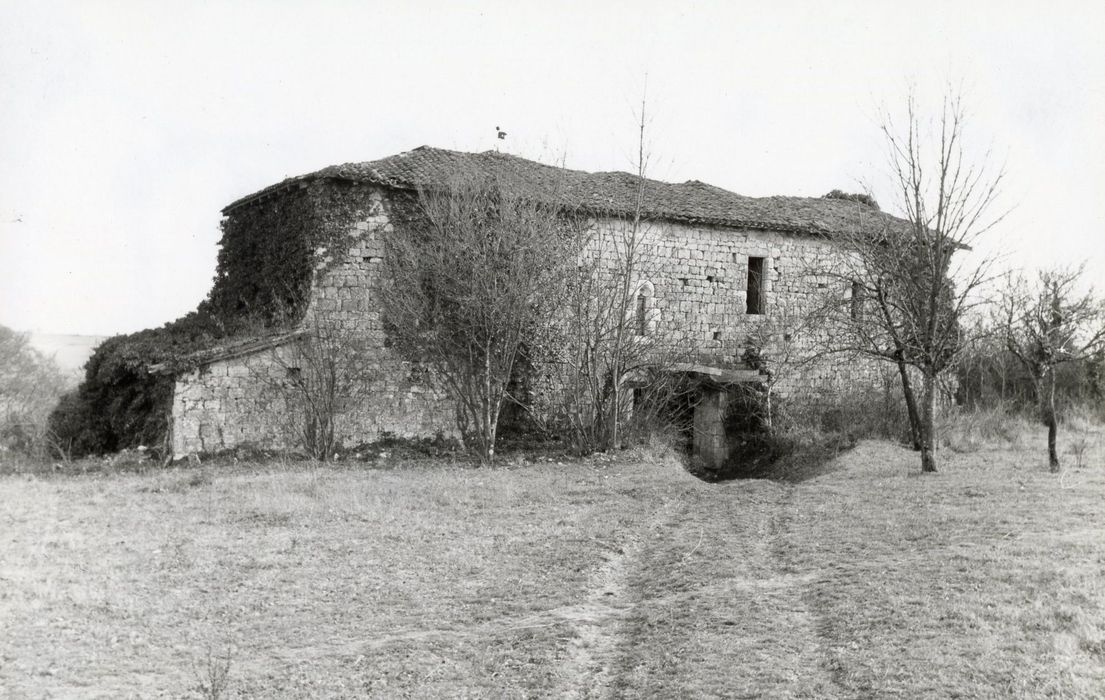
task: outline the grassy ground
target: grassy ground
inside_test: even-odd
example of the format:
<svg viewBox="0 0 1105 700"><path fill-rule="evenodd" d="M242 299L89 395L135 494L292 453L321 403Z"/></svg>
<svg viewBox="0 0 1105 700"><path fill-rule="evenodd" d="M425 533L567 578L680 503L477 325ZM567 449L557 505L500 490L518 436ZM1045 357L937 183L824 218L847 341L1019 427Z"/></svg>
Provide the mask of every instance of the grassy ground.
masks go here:
<svg viewBox="0 0 1105 700"><path fill-rule="evenodd" d="M1028 449L941 453L943 471L920 477L913 454L883 443L863 443L822 476L795 485L755 480L712 485L699 482L668 461L518 464L493 470L398 462L374 469L246 466L67 477L0 476L0 697L194 697L229 664L227 697L491 696L962 697L1096 697L1105 689L1105 456L1101 437L1093 434L1081 468L1050 476L1039 444Z"/></svg>

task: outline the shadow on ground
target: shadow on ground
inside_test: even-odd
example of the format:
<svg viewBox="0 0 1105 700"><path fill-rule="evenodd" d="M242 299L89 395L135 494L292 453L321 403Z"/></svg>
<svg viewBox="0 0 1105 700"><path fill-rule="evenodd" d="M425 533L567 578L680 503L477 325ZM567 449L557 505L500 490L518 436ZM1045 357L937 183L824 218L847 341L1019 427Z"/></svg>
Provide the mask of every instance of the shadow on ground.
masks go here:
<svg viewBox="0 0 1105 700"><path fill-rule="evenodd" d="M759 479L785 483L799 483L840 469L838 457L854 449L858 441L852 436L836 433L797 438L785 435L775 436L758 432L732 436L729 458L725 464L715 469L702 470L696 475L708 482L721 482L744 479Z"/></svg>

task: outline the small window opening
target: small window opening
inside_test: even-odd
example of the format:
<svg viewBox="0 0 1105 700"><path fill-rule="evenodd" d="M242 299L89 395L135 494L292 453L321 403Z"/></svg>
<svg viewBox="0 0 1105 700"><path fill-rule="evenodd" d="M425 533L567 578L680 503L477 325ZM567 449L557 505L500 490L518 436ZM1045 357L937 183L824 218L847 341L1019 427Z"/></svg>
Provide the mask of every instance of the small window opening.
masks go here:
<svg viewBox="0 0 1105 700"><path fill-rule="evenodd" d="M647 328L646 309L646 304L647 300L645 294L641 293L637 295L636 304L636 335L641 336L646 335Z"/></svg>
<svg viewBox="0 0 1105 700"><path fill-rule="evenodd" d="M747 314L763 315L764 311L764 267L765 257L748 257L747 302Z"/></svg>
<svg viewBox="0 0 1105 700"><path fill-rule="evenodd" d="M864 307L866 296L866 290L862 283L854 280L851 284L851 295L850 314L852 320L857 321L863 319Z"/></svg>
<svg viewBox="0 0 1105 700"><path fill-rule="evenodd" d="M716 341L721 339L721 332L719 331L714 331L712 335L714 340Z"/></svg>
<svg viewBox="0 0 1105 700"><path fill-rule="evenodd" d="M681 283L684 287L688 286L688 278L680 278Z"/></svg>
<svg viewBox="0 0 1105 700"><path fill-rule="evenodd" d="M715 281L715 277L712 275L707 275L706 279L708 283L712 283Z"/></svg>

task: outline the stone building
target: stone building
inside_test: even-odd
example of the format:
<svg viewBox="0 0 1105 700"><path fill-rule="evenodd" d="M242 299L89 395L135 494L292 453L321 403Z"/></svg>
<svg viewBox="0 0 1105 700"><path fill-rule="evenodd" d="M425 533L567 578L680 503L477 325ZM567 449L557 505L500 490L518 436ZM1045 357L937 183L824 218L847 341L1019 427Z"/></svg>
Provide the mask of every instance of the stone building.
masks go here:
<svg viewBox="0 0 1105 700"><path fill-rule="evenodd" d="M227 205L215 295L258 267L279 264L267 242L302 246L309 265L305 291L307 310L299 327L237 340L199 353L174 370L175 386L170 429L174 455L213 451L243 445L286 446L290 440L281 397L273 388L285 373L298 371L288 351L321 313L357 339L357 355L367 368L363 391L342 406L341 439L347 445L371 442L383 436L422 437L456 433L451 402L419 376L419 372L390 349L381 314L373 302L373 288L385 261L379 232L402 224L403 212L419 189L439 185L455 173L498 175L524 181L532 191L555 190L588 216L595 231L615 231L634 210L639 179L623 172L590 173L554 167L496 152L466 153L424 147L375 161L334 166L284 181ZM648 278L635 281L637 310L651 332L664 332L689 352L680 370L702 378L708 389L695 417L696 447L708 462L717 460L724 445L720 427L727 382L754 380L757 373L734 362L748 332L808 306L840 282L808 273L812 269L830 269L842 253L833 243L834 233L879 225L887 217L866 205L842 199L789 197L748 198L695 180L674 184L645 179L643 187L650 260ZM823 395L869 371L862 365L813 364L779 382L778 394L791 397ZM251 284L233 292L245 298L277 293Z"/></svg>

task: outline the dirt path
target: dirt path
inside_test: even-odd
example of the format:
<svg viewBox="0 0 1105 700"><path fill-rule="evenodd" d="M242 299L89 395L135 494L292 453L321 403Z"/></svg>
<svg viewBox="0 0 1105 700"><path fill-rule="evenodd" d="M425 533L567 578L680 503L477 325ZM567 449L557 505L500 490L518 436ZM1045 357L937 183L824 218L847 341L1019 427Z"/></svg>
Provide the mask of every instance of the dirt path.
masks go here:
<svg viewBox="0 0 1105 700"><path fill-rule="evenodd" d="M649 696L802 697L832 698L841 695L833 674L830 654L819 635L819 620L812 591L819 573L798 570L788 542L794 507L791 488L762 482L719 486L690 499L677 494L657 504L650 517L608 535L604 561L591 572L582 597L575 603L521 615L498 617L473 626L399 629L368 639L305 649L287 649L276 656L301 661L307 657L356 657L387 652L390 647L438 642L472 644L505 633L554 626L565 630L566 646L554 674L552 697L589 698Z"/></svg>
<svg viewBox="0 0 1105 700"><path fill-rule="evenodd" d="M794 514L794 487L787 486L771 520L771 539L772 561L779 578L794 582L784 588L780 600L782 613L780 622L792 640L792 656L789 660L794 666L804 670L800 685L794 689L823 698L840 697L842 688L838 679L839 669L832 664L823 630L822 616L818 614L813 588L820 574L815 571L799 571L789 540Z"/></svg>
<svg viewBox="0 0 1105 700"><path fill-rule="evenodd" d="M567 655L557 674L559 682L554 696L569 698L602 698L611 696L617 655L625 639L625 622L635 603L632 595L630 576L659 527L666 521L677 502L670 499L658 508L654 517L637 527L621 534L618 545L611 548L605 562L591 576L586 589L588 594L571 625L573 636L568 645Z"/></svg>
<svg viewBox="0 0 1105 700"><path fill-rule="evenodd" d="M751 482L721 486L690 500L675 499L658 508L654 518L622 536L621 545L592 576L587 599L580 604L589 612L573 622L567 657L559 671L558 697L589 698L637 696L834 697L839 695L818 636L818 617L807 592L815 574L795 570L787 555L789 487Z"/></svg>

